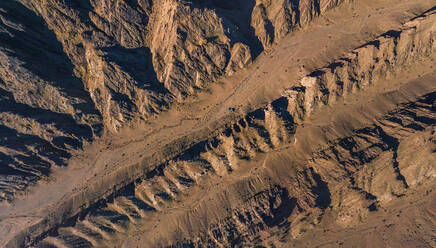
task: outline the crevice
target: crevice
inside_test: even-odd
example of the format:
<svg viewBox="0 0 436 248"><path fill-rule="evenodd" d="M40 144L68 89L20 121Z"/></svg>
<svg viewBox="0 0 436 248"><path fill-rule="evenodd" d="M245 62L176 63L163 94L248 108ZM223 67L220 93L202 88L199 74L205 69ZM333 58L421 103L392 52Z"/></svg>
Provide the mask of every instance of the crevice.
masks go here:
<svg viewBox="0 0 436 248"><path fill-rule="evenodd" d="M397 174L397 179L401 181L406 189L410 187L409 186L405 178L402 174L399 168L399 163L397 159L398 157L398 149L399 143L398 139L394 137L389 135L385 132L381 126L376 125L377 130L382 139L385 143L389 145L393 153L392 160L392 164L396 174Z"/></svg>

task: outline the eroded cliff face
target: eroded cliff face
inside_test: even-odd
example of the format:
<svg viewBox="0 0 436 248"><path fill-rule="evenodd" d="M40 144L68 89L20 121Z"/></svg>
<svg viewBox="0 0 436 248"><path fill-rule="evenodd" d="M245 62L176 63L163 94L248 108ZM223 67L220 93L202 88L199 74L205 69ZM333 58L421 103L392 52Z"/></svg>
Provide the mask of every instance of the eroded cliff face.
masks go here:
<svg viewBox="0 0 436 248"><path fill-rule="evenodd" d="M392 30L359 47L323 68L315 70L301 79L300 83L283 92L283 96L233 122L218 135L198 143L175 158L158 166L85 215L75 220L75 224L57 229L57 234L48 237L40 243L40 247L62 243L75 247L123 245L128 247L140 244L151 247L241 247L261 245L269 247L296 244L306 238L305 234L323 226L325 234L329 228L359 228L375 212L390 209L397 199L412 205L414 194L421 194L422 189L429 191L435 180L436 173L434 163L436 143L435 129L436 119L436 101L434 77L429 75L407 82L397 82L405 69L421 66L435 59L435 11L405 23L400 30ZM389 243L400 247L435 244L431 237L415 234L410 242L401 242L390 239ZM422 230L430 231L434 222L419 219ZM378 93L385 82L389 82L392 90L388 93ZM353 246L353 240L345 238L343 242ZM401 233L394 237L402 240Z"/></svg>
<svg viewBox="0 0 436 248"><path fill-rule="evenodd" d="M32 181L49 175L51 166L65 166L70 155L69 150L81 148L84 142L88 142L101 133L104 127L102 117L91 98L81 79L73 75L74 66L63 50L62 44L57 40L55 34L48 28L46 23L34 12L17 2L13 1L4 1L0 3L1 13L0 35L1 43L0 83L1 99L1 160L2 168L1 179L2 183L0 196L2 200L10 198L15 192L23 189Z"/></svg>
<svg viewBox="0 0 436 248"><path fill-rule="evenodd" d="M343 0L226 1L222 0L7 0L0 3L0 207L0 216L0 245L11 247L204 247L356 246L356 236L372 245L402 247L435 245L434 188L436 176L436 95L434 65L436 58L436 17L434 4L425 0L414 2L392 0L390 7L385 4ZM347 40L360 45L330 54L327 41L332 38L323 27L341 24L331 17L341 19L340 11L350 11L353 22L350 26L363 30ZM47 204L36 204L30 185L56 185L75 155L76 163L68 173L84 178L70 181L78 184L61 187L53 196L41 197ZM259 70L264 74L281 73L277 97L243 90L249 80L261 85L252 74ZM313 57L276 45L286 41L288 48L306 40L285 40L294 33L314 32L313 39L320 39L319 54ZM238 81L230 92L220 93L224 103L210 104L200 96L214 98L212 86L224 78ZM270 61L271 67L263 66L266 57L296 55L295 61L285 67L279 64L289 60ZM402 10L406 12L387 19L370 16ZM396 23L396 29L388 29L389 24L371 27L384 20ZM204 113L216 112L216 119L192 112ZM329 16L323 16L339 7L345 7ZM161 125L151 125L152 120L166 122ZM163 139L148 140L146 134ZM297 74L290 76L278 70L283 70ZM226 116L217 115L225 107ZM227 108L230 97L235 104ZM234 98L248 98L248 103ZM370 36L366 30L376 29Z"/></svg>
<svg viewBox="0 0 436 248"><path fill-rule="evenodd" d="M273 42L299 26L306 24L316 16L329 8L339 5L343 1L288 1L272 2L237 1L231 4L223 2L203 1L189 3L177 1L51 1L22 1L39 15L53 32L57 41L61 43L64 52L73 65L75 74L79 78L101 114L105 125L111 131L115 131L121 126L135 119L146 119L151 115L160 111L175 97L179 98L192 94L194 90L204 88L206 84L212 82L225 73L230 73L243 67Z"/></svg>
<svg viewBox="0 0 436 248"><path fill-rule="evenodd" d="M72 1L50 0L39 1L23 0L8 0L1 3L1 102L2 147L1 152L2 163L6 165L0 179L5 182L1 192L0 199L12 199L14 195L40 178L49 176L52 166L65 166L73 150L79 149L105 132L116 133L124 126L145 121L170 106L175 100L179 102L196 91L203 89L222 75L229 75L249 64L262 50L287 33L304 24L327 9L342 3L337 1L302 1L301 6L298 2L284 1L271 3L238 1L230 3L219 1L184 2L180 1L108 1L90 0Z"/></svg>

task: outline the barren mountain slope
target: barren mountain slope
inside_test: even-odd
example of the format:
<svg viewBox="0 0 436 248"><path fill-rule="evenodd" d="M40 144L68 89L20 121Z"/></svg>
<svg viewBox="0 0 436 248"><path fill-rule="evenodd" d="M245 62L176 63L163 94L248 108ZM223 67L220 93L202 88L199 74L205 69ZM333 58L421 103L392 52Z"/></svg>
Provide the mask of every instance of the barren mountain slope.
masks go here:
<svg viewBox="0 0 436 248"><path fill-rule="evenodd" d="M341 1L325 1L316 4L311 0L303 3L284 1L271 3L255 2L248 4L244 1L227 4L213 1L184 3L180 1L118 1L6 0L1 3L1 62L2 140L1 159L4 164L0 199L12 199L14 194L42 177L47 177L52 167L65 165L73 150L82 148L83 144L93 140L104 132L115 133L123 126L145 121L168 106L176 99L181 100L224 74L230 74L246 65L265 48L295 28L306 24L315 16L343 2Z"/></svg>
<svg viewBox="0 0 436 248"><path fill-rule="evenodd" d="M436 75L433 67L436 56L436 3L430 0L344 1L337 0L223 1L129 0L9 0L0 3L0 127L2 131L0 146L0 246L12 247L364 247L369 246L436 247L435 170L436 150Z"/></svg>

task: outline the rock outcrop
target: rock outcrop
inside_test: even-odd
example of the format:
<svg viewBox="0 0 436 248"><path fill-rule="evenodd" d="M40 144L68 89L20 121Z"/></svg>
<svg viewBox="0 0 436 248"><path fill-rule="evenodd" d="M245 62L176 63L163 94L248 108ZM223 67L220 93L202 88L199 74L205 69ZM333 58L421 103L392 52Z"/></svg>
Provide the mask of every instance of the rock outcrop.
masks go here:
<svg viewBox="0 0 436 248"><path fill-rule="evenodd" d="M84 0L77 1L61 0L9 0L1 4L1 55L0 73L2 101L2 140L1 158L6 167L1 175L3 183L0 199L10 199L28 185L50 174L51 166L64 166L72 151L78 149L105 133L117 133L120 128L145 121L170 106L175 100L179 102L196 91L203 89L222 75L230 75L244 67L265 48L284 35L329 8L342 3L337 1L301 4L289 1L271 4L257 3L214 1L185 2L172 0L162 1L139 0L134 1ZM271 31L276 25L280 31Z"/></svg>
<svg viewBox="0 0 436 248"><path fill-rule="evenodd" d="M435 157L436 91L431 79L422 78L420 82L410 82L386 95L373 95L370 102L351 104L344 116L354 115L366 103L367 114L347 120L337 113L329 123L315 122L321 126L305 128L306 119L324 115L318 110L330 105L334 110L343 101L353 101L356 96L398 76L403 69L434 59L435 54L434 31L435 12L405 23L402 29L388 32L323 68L315 70L302 79L299 85L286 90L282 97L232 123L217 136L201 141L175 158L159 166L123 189L100 206L79 219L71 226L60 228L54 236L47 237L40 245L63 243L73 246L107 246L122 241L127 245L133 245L122 235L140 230L154 235L134 235L138 242L153 247L238 247L262 245L281 245L303 237L305 233L321 224L324 215L330 215L336 225L343 227L355 227L364 221L370 213L389 206L396 199L411 197L421 186L434 184L436 170L431 161ZM411 97L417 97L412 102L405 101ZM413 96L418 89L426 89ZM424 228L432 229L428 222ZM424 242L433 242L428 237Z"/></svg>

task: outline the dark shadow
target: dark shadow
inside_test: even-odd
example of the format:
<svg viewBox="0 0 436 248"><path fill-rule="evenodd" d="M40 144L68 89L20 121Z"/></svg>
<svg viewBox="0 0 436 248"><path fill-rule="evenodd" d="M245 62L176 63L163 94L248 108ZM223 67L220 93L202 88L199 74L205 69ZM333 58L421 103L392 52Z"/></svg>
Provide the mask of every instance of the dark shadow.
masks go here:
<svg viewBox="0 0 436 248"><path fill-rule="evenodd" d="M402 32L403 31L392 30L390 30L388 31L381 35L381 36L385 37L394 38L399 38Z"/></svg>
<svg viewBox="0 0 436 248"><path fill-rule="evenodd" d="M84 141L90 141L103 130L102 119L82 81L73 74L74 66L64 51L54 32L50 30L44 20L34 12L16 1L0 1L1 16L0 27L5 31L0 33L0 49L8 56L17 60L20 66L26 70L26 74L19 76L29 76L36 89L49 85L55 88L66 98L70 99L74 110L74 114L67 114L33 106L17 101L14 96L9 90L8 83L0 79L0 113L9 113L34 122L38 125L30 128L38 128L39 125L52 127L44 131L47 137L26 133L4 125L0 126L0 146L11 150L6 154L0 154L0 172L2 176L15 175L21 175L25 187L43 175L49 175L52 164L63 166L67 165L67 161L71 156L69 150L74 149L81 149ZM66 0L65 4L73 4L76 8L85 10L80 12L87 13L91 8L88 0ZM39 92L30 91L21 93L31 96L35 94L42 94ZM91 124L80 124L84 121L90 120ZM81 19L87 18L83 13Z"/></svg>
<svg viewBox="0 0 436 248"><path fill-rule="evenodd" d="M311 190L313 194L317 196L315 203L316 207L318 207L322 209L325 209L330 205L331 201L331 194L328 185L328 183L322 180L321 176L314 171L313 168L310 168L311 174L313 178L316 182L316 185L312 186Z"/></svg>
<svg viewBox="0 0 436 248"><path fill-rule="evenodd" d="M300 0L290 0L291 4L291 10L292 10L294 14L295 12L295 17L297 21L296 25L297 24L299 24L300 20Z"/></svg>
<svg viewBox="0 0 436 248"><path fill-rule="evenodd" d="M125 0L125 1L130 7L134 8L138 8L140 7L138 3L138 0Z"/></svg>
<svg viewBox="0 0 436 248"><path fill-rule="evenodd" d="M289 113L287 109L288 107L288 99L284 97L280 97L280 98L276 100L271 103L272 107L274 110L283 121L286 128L290 133L295 133L295 132L297 125L294 121L294 120L293 116Z"/></svg>
<svg viewBox="0 0 436 248"><path fill-rule="evenodd" d="M94 10L92 9L94 9L90 2L90 0L62 0L63 4L69 9L74 9L79 18L83 23L87 24L91 24L92 22L89 17L89 12Z"/></svg>
<svg viewBox="0 0 436 248"><path fill-rule="evenodd" d="M111 62L116 63L121 69L129 74L136 82L136 86L139 88L152 91L157 93L164 94L170 94L163 84L158 81L156 73L153 67L152 60L152 55L150 49L146 47L134 48L129 49L118 45L119 46L108 47L100 49L105 53L104 58Z"/></svg>
<svg viewBox="0 0 436 248"><path fill-rule="evenodd" d="M426 95L421 99L417 102L424 103L430 105L431 105L430 110L432 111L436 111L436 92L432 92L432 93Z"/></svg>
<svg viewBox="0 0 436 248"><path fill-rule="evenodd" d="M206 148L208 144L208 140L205 140L201 141L192 145L191 147L187 147L187 148L181 155L177 156L177 159L181 160L185 160L188 161L200 158L200 154L206 152Z"/></svg>
<svg viewBox="0 0 436 248"><path fill-rule="evenodd" d="M88 125L82 124L78 124L70 115L62 113L53 112L49 110L39 108L35 108L25 104L16 102L12 94L4 89L0 88L0 112L6 112L13 113L22 117L32 119L36 121L41 124L51 124L57 129L61 131L66 134L77 137L80 140L85 140L90 141L93 137L93 133L91 127ZM80 145L75 147L80 148Z"/></svg>
<svg viewBox="0 0 436 248"><path fill-rule="evenodd" d="M269 19L266 19L265 22L265 29L267 33L271 36L271 42L274 42L275 38L275 29L273 25Z"/></svg>
<svg viewBox="0 0 436 248"><path fill-rule="evenodd" d="M278 225L284 225L289 224L288 219L294 210L297 204L297 199L293 197L291 199L289 196L289 191L285 188L280 188L280 192L279 192L278 196L270 198L270 206L274 206L276 201L279 200L282 202L275 208L271 209L271 215L267 215L262 217L265 223L268 227L272 227Z"/></svg>
<svg viewBox="0 0 436 248"><path fill-rule="evenodd" d="M399 143L398 139L386 133L380 126L376 126L379 135L383 142L387 144L391 149L393 153L392 162L393 167L397 175L397 180L401 181L406 189L409 187L407 182L405 178L402 174L399 167L398 156L398 151Z"/></svg>
<svg viewBox="0 0 436 248"><path fill-rule="evenodd" d="M25 170L38 170L39 165L49 166L50 164L43 158L46 158L52 161L58 165L66 165L66 161L71 155L66 151L56 147L49 142L35 135L26 134L20 133L13 129L4 126L0 126L0 133L3 133L0 137L0 143L2 147L5 147L18 152L21 154L26 154L26 156L17 154L13 156L16 160L14 164L19 168ZM17 161L24 162L21 164Z"/></svg>
<svg viewBox="0 0 436 248"><path fill-rule="evenodd" d="M368 208L369 211L373 212L378 210L377 204L375 203L373 203L369 205Z"/></svg>
<svg viewBox="0 0 436 248"><path fill-rule="evenodd" d="M376 158L381 154L377 152L367 152L377 147L380 151L386 151L390 149L389 145L382 142L375 143L368 140L366 141L372 144L367 147L360 147L356 140L354 136L350 136L352 137L348 137L341 139L337 144L348 151L353 158L359 161L358 164L352 164L356 166L358 165L362 165L370 162ZM377 131L372 127L368 127L355 131L358 138L365 139L365 135L376 137L378 136ZM351 160L350 160L346 162L357 163Z"/></svg>
<svg viewBox="0 0 436 248"><path fill-rule="evenodd" d="M319 77L325 74L325 72L321 70L316 70L309 74L310 77Z"/></svg>
<svg viewBox="0 0 436 248"><path fill-rule="evenodd" d="M321 14L320 1L321 0L314 0L313 3L314 3L315 15L319 15Z"/></svg>
<svg viewBox="0 0 436 248"><path fill-rule="evenodd" d="M336 70L337 67L341 67L344 66L344 63L340 62L335 62L330 64L326 67L330 69L332 73Z"/></svg>
<svg viewBox="0 0 436 248"><path fill-rule="evenodd" d="M28 178L28 180L35 179L33 178L38 177L39 174L46 175L50 172L50 165L49 163L38 158L37 156L33 155L26 156L22 155L16 156L18 157L13 157L2 152L0 152L0 174L3 176L8 176L12 175L21 176L24 178ZM34 166L30 169L26 168L20 168L19 163L22 162L27 161L30 160L34 162Z"/></svg>
<svg viewBox="0 0 436 248"><path fill-rule="evenodd" d="M373 40L375 41L371 41L366 43L362 45L357 47L356 49L363 48L369 46L373 46L377 48L378 50L380 47L380 41L378 40Z"/></svg>
<svg viewBox="0 0 436 248"><path fill-rule="evenodd" d="M82 81L73 74L74 67L68 57L63 50L62 46L53 32L49 29L43 19L20 3L12 1L1 1L0 6L6 13L5 19L22 26L22 30L16 29L6 25L2 25L10 34L4 32L0 32L0 46L7 49L6 51L9 56L15 57L24 63L23 66L37 76L64 93L70 99L74 98L79 99L81 103L73 104L74 108L78 110L85 115L101 116L95 106L88 93L85 89ZM85 1L73 1L77 4L86 6ZM96 126L96 133L100 132L101 126Z"/></svg>
<svg viewBox="0 0 436 248"><path fill-rule="evenodd" d="M271 136L269 132L265 127L264 125L256 123L258 119L262 122L266 121L265 120L265 113L264 109L258 109L254 111L247 114L246 119L248 126L256 129L259 135L260 136L265 139L266 143L271 147L273 146L272 143L270 136L271 138Z"/></svg>
<svg viewBox="0 0 436 248"><path fill-rule="evenodd" d="M206 8L214 10L219 17L222 18L224 28L226 31L226 35L229 36L233 46L234 43L241 42L249 46L251 51L251 55L254 60L264 49L262 44L255 34L254 30L251 26L251 14L255 6L255 1L249 1L237 0L233 1L221 0L194 0L190 1L193 7L200 8ZM271 30L272 25L271 23L269 29Z"/></svg>
<svg viewBox="0 0 436 248"><path fill-rule="evenodd" d="M422 14L415 17L410 20L412 21L422 17L425 17L425 15L435 10L436 10L436 6L433 7L422 13Z"/></svg>

